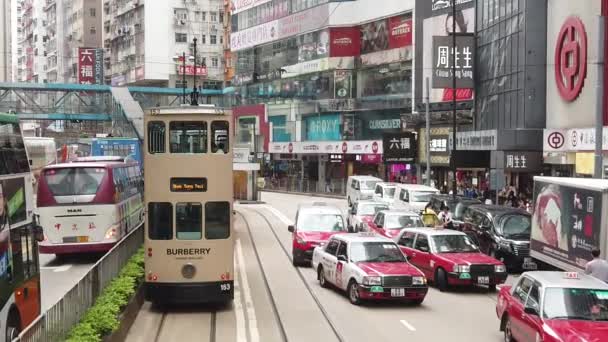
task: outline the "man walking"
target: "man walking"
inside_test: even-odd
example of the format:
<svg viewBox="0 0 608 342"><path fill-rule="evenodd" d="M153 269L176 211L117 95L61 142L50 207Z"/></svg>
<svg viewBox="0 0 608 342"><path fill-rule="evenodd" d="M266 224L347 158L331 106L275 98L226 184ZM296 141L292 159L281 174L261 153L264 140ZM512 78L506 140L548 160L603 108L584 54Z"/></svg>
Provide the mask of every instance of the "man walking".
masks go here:
<svg viewBox="0 0 608 342"><path fill-rule="evenodd" d="M585 267L585 273L590 275L600 280L608 283L608 261L600 258L600 249L593 249L591 253L594 259L588 262Z"/></svg>

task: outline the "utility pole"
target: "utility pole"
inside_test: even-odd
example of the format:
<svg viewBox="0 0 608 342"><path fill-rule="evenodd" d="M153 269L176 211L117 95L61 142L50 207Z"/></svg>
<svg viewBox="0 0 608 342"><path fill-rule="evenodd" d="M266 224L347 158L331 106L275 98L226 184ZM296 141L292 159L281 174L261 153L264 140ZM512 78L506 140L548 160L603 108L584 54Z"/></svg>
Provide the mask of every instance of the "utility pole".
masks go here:
<svg viewBox="0 0 608 342"><path fill-rule="evenodd" d="M196 106L198 106L198 93L196 85L196 77L197 57L197 38L193 38L193 47L194 57L193 78L193 90L191 96L191 105Z"/></svg>
<svg viewBox="0 0 608 342"><path fill-rule="evenodd" d="M456 105L457 105L456 98L457 93L456 88L457 83L456 80L456 20L456 0L451 0L452 10L452 72L452 109L453 113L452 132L452 147L450 155L450 160L452 172L452 184L453 198L456 199L457 193L456 168L456 137L456 129L457 125L456 118L457 114Z"/></svg>
<svg viewBox="0 0 608 342"><path fill-rule="evenodd" d="M186 102L186 54L184 51L182 54L182 69L183 67L182 74L182 90L183 95L182 104L185 104Z"/></svg>
<svg viewBox="0 0 608 342"><path fill-rule="evenodd" d="M595 147L594 170L594 178L603 178L603 119L604 96L603 92L604 84L604 54L602 53L604 50L605 28L605 16L600 16L598 31L598 51L601 51L598 55L598 68L597 77L598 77L596 89L596 114L595 137Z"/></svg>
<svg viewBox="0 0 608 342"><path fill-rule="evenodd" d="M429 186L431 185L430 178L431 173L430 170L430 138L430 103L429 105L430 99L430 90L429 79L428 76L425 80L425 87L426 91L425 102L426 126L425 138L426 142L426 154L425 152L426 158L426 185Z"/></svg>

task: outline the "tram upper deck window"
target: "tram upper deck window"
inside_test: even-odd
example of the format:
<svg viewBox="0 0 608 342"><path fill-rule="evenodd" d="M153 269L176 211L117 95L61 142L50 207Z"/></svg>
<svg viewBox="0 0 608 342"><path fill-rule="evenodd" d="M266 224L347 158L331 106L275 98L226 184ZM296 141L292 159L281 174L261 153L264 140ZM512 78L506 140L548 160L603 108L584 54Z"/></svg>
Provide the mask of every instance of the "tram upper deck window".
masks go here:
<svg viewBox="0 0 608 342"><path fill-rule="evenodd" d="M157 121L153 121L148 123L148 150L150 154L161 153L165 153L165 130L166 130L164 122Z"/></svg>
<svg viewBox="0 0 608 342"><path fill-rule="evenodd" d="M214 239L227 239L230 235L230 219L232 214L229 202L207 202L205 205L205 238L209 240Z"/></svg>
<svg viewBox="0 0 608 342"><path fill-rule="evenodd" d="M178 240L200 240L202 237L202 205L199 203L176 203L176 236Z"/></svg>
<svg viewBox="0 0 608 342"><path fill-rule="evenodd" d="M173 236L173 211L171 203L163 202L150 202L148 205L148 238L152 240L171 240Z"/></svg>
<svg viewBox="0 0 608 342"><path fill-rule="evenodd" d="M229 126L228 121L212 121L211 126L213 140L211 144L212 153L223 153L225 154L229 152Z"/></svg>
<svg viewBox="0 0 608 342"><path fill-rule="evenodd" d="M207 153L207 122L190 121L182 122L175 121L170 123L170 153Z"/></svg>

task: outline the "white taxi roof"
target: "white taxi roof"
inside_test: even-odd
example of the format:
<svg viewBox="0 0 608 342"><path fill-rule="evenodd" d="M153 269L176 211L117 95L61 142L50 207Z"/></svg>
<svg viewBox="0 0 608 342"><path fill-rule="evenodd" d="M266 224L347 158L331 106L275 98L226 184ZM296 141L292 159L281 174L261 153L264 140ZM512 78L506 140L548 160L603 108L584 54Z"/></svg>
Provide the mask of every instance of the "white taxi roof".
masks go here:
<svg viewBox="0 0 608 342"><path fill-rule="evenodd" d="M383 181L379 178L367 175L362 175L360 176L351 176L348 178L362 181L360 180L370 180Z"/></svg>
<svg viewBox="0 0 608 342"><path fill-rule="evenodd" d="M386 187L395 187L400 183L390 182L381 182L376 184L377 186Z"/></svg>
<svg viewBox="0 0 608 342"><path fill-rule="evenodd" d="M357 242L394 242L394 241L386 237L373 233L352 233L348 234L338 234L331 237L348 243Z"/></svg>
<svg viewBox="0 0 608 342"><path fill-rule="evenodd" d="M395 215L410 216L414 216L418 217L421 215L418 213L413 211L396 209L392 209L390 210L384 210L380 211L382 212L386 215Z"/></svg>
<svg viewBox="0 0 608 342"><path fill-rule="evenodd" d="M457 235L466 235L466 233L450 229L436 228L430 228L422 227L420 228L404 228L402 231L412 232L421 234L425 234L431 236Z"/></svg>
<svg viewBox="0 0 608 342"><path fill-rule="evenodd" d="M334 206L324 205L304 205L299 208L298 211L300 215L303 214L333 214L342 215L342 212L338 208Z"/></svg>
<svg viewBox="0 0 608 342"><path fill-rule="evenodd" d="M542 287L565 288L597 289L608 290L608 285L600 280L589 275L587 275L582 272L572 272L550 271L530 271L522 274L522 276L527 276L540 283ZM567 274L576 274L577 278L573 278Z"/></svg>
<svg viewBox="0 0 608 342"><path fill-rule="evenodd" d="M416 191L434 192L439 193L439 190L435 188L428 186L420 184L398 184L396 185L398 189L404 189Z"/></svg>

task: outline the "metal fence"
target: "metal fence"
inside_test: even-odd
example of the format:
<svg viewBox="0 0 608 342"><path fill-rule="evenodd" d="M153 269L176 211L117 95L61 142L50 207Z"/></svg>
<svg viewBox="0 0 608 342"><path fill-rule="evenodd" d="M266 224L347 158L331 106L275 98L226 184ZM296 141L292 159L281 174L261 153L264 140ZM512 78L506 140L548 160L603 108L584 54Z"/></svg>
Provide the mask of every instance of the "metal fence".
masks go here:
<svg viewBox="0 0 608 342"><path fill-rule="evenodd" d="M13 341L34 342L53 342L65 340L72 327L80 321L84 314L95 302L98 297L111 280L116 277L129 259L140 247L143 243L144 237L144 230L143 225L133 231L97 262L85 276L61 299L47 311L43 313Z"/></svg>
<svg viewBox="0 0 608 342"><path fill-rule="evenodd" d="M334 195L346 196L346 179L332 179L329 181L320 181L301 179L293 177L278 179L265 178L265 190L272 190L302 193L310 193Z"/></svg>

